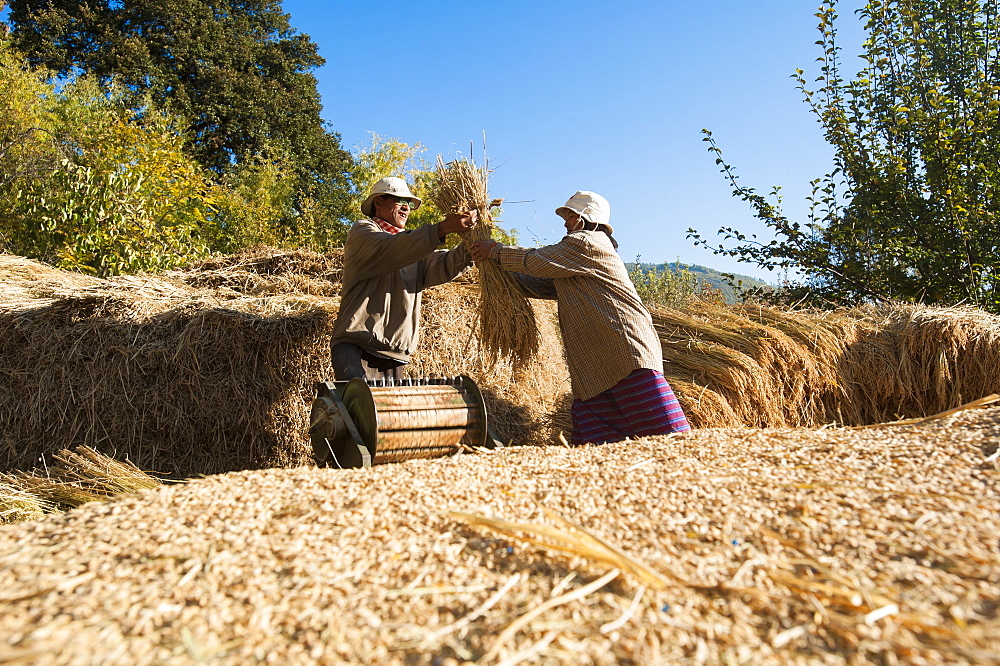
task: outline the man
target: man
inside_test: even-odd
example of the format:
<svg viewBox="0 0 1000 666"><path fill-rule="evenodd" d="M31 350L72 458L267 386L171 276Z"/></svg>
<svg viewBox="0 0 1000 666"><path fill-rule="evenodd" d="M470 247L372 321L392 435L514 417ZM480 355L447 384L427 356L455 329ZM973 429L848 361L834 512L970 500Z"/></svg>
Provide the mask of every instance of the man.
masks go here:
<svg viewBox="0 0 1000 666"><path fill-rule="evenodd" d="M345 242L341 302L331 341L332 364L336 381L344 381L357 377L369 379L396 379L402 377L402 368L409 360L418 343L422 289L452 280L472 265L472 257L462 244L451 250L438 249L449 233L464 233L476 226L478 214L475 210L447 215L442 222L404 231L409 213L420 206L422 200L412 195L404 179L389 177L375 183L368 198L361 204L361 212L369 218L353 224Z"/></svg>
<svg viewBox="0 0 1000 666"><path fill-rule="evenodd" d="M617 442L627 438L687 431L690 427L681 407L663 375L663 359L660 342L650 315L640 299L616 250L608 200L595 192L579 191L554 212L563 219L567 234L559 243L537 248L507 247L488 240L474 241L471 252L476 262L491 260L510 273L533 297L555 299L574 399L571 407L573 444Z"/></svg>

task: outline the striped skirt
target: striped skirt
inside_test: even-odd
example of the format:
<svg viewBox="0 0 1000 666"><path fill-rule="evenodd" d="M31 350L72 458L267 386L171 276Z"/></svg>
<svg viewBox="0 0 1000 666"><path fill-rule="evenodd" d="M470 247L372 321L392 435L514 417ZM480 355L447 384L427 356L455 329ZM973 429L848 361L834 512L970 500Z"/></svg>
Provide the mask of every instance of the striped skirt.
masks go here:
<svg viewBox="0 0 1000 666"><path fill-rule="evenodd" d="M690 426L671 388L661 373L645 368L634 371L611 388L585 401L574 400L571 409L573 425L572 444L616 442L628 438L688 431Z"/></svg>

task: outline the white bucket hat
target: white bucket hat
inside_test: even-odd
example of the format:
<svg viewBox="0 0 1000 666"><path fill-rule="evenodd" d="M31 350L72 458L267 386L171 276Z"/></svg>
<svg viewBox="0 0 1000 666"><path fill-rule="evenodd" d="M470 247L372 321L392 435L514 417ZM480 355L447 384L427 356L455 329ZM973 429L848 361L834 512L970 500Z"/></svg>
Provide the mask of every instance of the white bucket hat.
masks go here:
<svg viewBox="0 0 1000 666"><path fill-rule="evenodd" d="M372 187L371 192L367 199L362 203L360 207L363 214L370 217L374 214L374 207L373 202L375 198L384 195L390 195L411 200L411 209L416 210L422 203L421 199L413 195L410 191L406 182L402 178L392 177L387 177L379 180Z"/></svg>
<svg viewBox="0 0 1000 666"><path fill-rule="evenodd" d="M555 213L560 215L560 211L567 209L576 213L589 222L607 227L608 233L613 233L613 228L610 224L610 204L604 197L596 193L588 191L578 191L562 206L556 209Z"/></svg>

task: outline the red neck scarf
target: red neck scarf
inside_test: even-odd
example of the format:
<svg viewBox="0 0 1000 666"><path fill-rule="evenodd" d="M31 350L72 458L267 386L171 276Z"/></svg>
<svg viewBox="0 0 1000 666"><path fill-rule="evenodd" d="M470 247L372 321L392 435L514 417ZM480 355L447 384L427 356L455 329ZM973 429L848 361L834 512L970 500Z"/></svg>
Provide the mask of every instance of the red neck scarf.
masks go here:
<svg viewBox="0 0 1000 666"><path fill-rule="evenodd" d="M375 223L383 230L391 234L396 234L403 230L390 223L379 218L374 216L370 219Z"/></svg>

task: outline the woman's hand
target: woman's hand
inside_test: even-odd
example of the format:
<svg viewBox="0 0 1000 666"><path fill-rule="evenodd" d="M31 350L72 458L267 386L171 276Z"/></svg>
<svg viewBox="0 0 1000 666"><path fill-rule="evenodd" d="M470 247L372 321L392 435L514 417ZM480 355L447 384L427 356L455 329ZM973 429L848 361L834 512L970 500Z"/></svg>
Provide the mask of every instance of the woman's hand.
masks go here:
<svg viewBox="0 0 1000 666"><path fill-rule="evenodd" d="M489 240L479 240L472 243L471 242L470 251L474 260L477 264L489 258L492 250L499 243Z"/></svg>
<svg viewBox="0 0 1000 666"><path fill-rule="evenodd" d="M438 226L439 234L442 238L450 233L464 233L476 226L478 219L478 211L474 209L461 213L450 213L445 218Z"/></svg>

